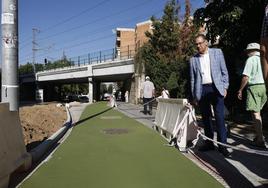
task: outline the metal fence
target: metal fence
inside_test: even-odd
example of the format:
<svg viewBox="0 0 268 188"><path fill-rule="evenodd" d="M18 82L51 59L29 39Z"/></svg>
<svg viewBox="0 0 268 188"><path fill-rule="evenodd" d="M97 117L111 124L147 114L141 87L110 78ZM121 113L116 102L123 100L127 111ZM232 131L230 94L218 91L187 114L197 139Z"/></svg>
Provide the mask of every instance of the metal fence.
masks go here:
<svg viewBox="0 0 268 188"><path fill-rule="evenodd" d="M71 66L81 66L83 65L96 64L111 61L113 61L125 59L129 59L134 57L136 52L135 47L136 46L125 46L120 48L125 50L121 51L120 50L115 48L107 50L105 50L97 52L90 53L83 55L75 57L68 59L71 64Z"/></svg>

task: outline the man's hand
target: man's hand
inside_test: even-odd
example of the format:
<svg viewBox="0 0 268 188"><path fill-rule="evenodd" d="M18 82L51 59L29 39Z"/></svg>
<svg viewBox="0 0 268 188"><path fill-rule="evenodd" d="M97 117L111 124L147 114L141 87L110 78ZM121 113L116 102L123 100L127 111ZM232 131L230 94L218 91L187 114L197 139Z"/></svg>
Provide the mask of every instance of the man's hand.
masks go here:
<svg viewBox="0 0 268 188"><path fill-rule="evenodd" d="M196 100L192 100L191 102L190 100L190 104L195 107L198 106L198 102Z"/></svg>
<svg viewBox="0 0 268 188"><path fill-rule="evenodd" d="M237 92L237 96L239 100L242 100L242 90L240 90Z"/></svg>
<svg viewBox="0 0 268 188"><path fill-rule="evenodd" d="M225 89L224 92L224 98L226 98L227 94L227 89Z"/></svg>

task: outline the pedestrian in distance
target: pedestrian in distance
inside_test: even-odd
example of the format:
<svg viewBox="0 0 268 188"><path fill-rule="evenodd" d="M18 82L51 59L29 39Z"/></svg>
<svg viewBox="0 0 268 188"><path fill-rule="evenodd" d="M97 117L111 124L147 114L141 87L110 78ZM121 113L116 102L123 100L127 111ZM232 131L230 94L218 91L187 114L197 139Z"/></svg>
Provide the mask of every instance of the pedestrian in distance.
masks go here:
<svg viewBox="0 0 268 188"><path fill-rule="evenodd" d="M227 131L225 126L224 113L224 99L227 94L227 90L229 86L229 78L227 70L223 53L221 49L213 48L208 48L208 42L204 34L198 34L195 38L195 44L197 48L198 53L191 58L190 59L190 78L192 99L191 103L195 106L199 106L202 116L202 120L204 127L205 136L213 140L214 132L212 122L212 116L211 105L212 105L214 112L216 122L217 136L217 140L223 144L227 144ZM205 143L199 147L199 151L207 151L216 149L213 142L205 139ZM221 145L218 145L218 150L226 157L230 156L230 153L227 148Z"/></svg>
<svg viewBox="0 0 268 188"><path fill-rule="evenodd" d="M148 76L146 76L144 84L143 82L141 88L141 93L143 97L143 101L144 109L143 113L146 115L148 113L150 115L152 115L152 101L155 95L155 89L154 84L150 81L150 77ZM147 109L149 105L149 112Z"/></svg>
<svg viewBox="0 0 268 188"><path fill-rule="evenodd" d="M247 87L246 91L247 95L246 100L246 110L251 112L252 118L254 121L255 126L256 136L253 140L253 144L258 147L266 148L262 130L262 120L260 112L267 100L265 83L264 81L262 69L261 65L260 52L260 45L257 43L251 43L247 45L246 52L248 56L245 65L242 75L242 79L240 87L237 94L239 100L242 100L243 89Z"/></svg>
<svg viewBox="0 0 268 188"><path fill-rule="evenodd" d="M170 98L170 95L168 90L165 88L168 88L164 85L162 88L161 96L159 96L159 98L163 98L167 99Z"/></svg>
<svg viewBox="0 0 268 188"><path fill-rule="evenodd" d="M125 102L128 103L129 99L129 92L127 90L125 93Z"/></svg>

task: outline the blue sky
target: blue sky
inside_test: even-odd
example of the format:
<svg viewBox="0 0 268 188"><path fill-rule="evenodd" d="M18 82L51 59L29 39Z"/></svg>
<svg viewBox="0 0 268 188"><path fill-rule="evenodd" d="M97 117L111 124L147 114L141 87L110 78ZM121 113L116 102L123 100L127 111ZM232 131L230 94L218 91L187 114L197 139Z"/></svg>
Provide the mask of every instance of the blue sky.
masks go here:
<svg viewBox="0 0 268 188"><path fill-rule="evenodd" d="M19 0L19 63L24 64L32 61L32 29L35 28L39 30L36 34L36 41L39 50L36 53L36 63L43 63L44 58L54 61L61 58L64 52L67 57L70 58L102 50L115 48L115 35L113 30L118 27L129 27L134 28L136 23L142 22L147 20L154 14L158 19L162 15L164 6L168 2L165 0L137 0L133 1L119 0L78 0L74 1L70 0ZM191 0L192 8L192 12L197 8L204 6L203 0ZM183 10L184 0L179 0Z"/></svg>

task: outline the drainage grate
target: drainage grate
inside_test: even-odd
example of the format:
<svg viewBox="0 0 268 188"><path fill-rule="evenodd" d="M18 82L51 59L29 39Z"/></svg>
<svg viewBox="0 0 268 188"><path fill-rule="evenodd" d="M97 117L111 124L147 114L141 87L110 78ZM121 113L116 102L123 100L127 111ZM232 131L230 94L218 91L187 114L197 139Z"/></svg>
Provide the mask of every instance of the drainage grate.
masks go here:
<svg viewBox="0 0 268 188"><path fill-rule="evenodd" d="M108 128L110 129L105 129L102 131L106 134L114 135L119 134L125 134L129 133L129 130L125 128Z"/></svg>

